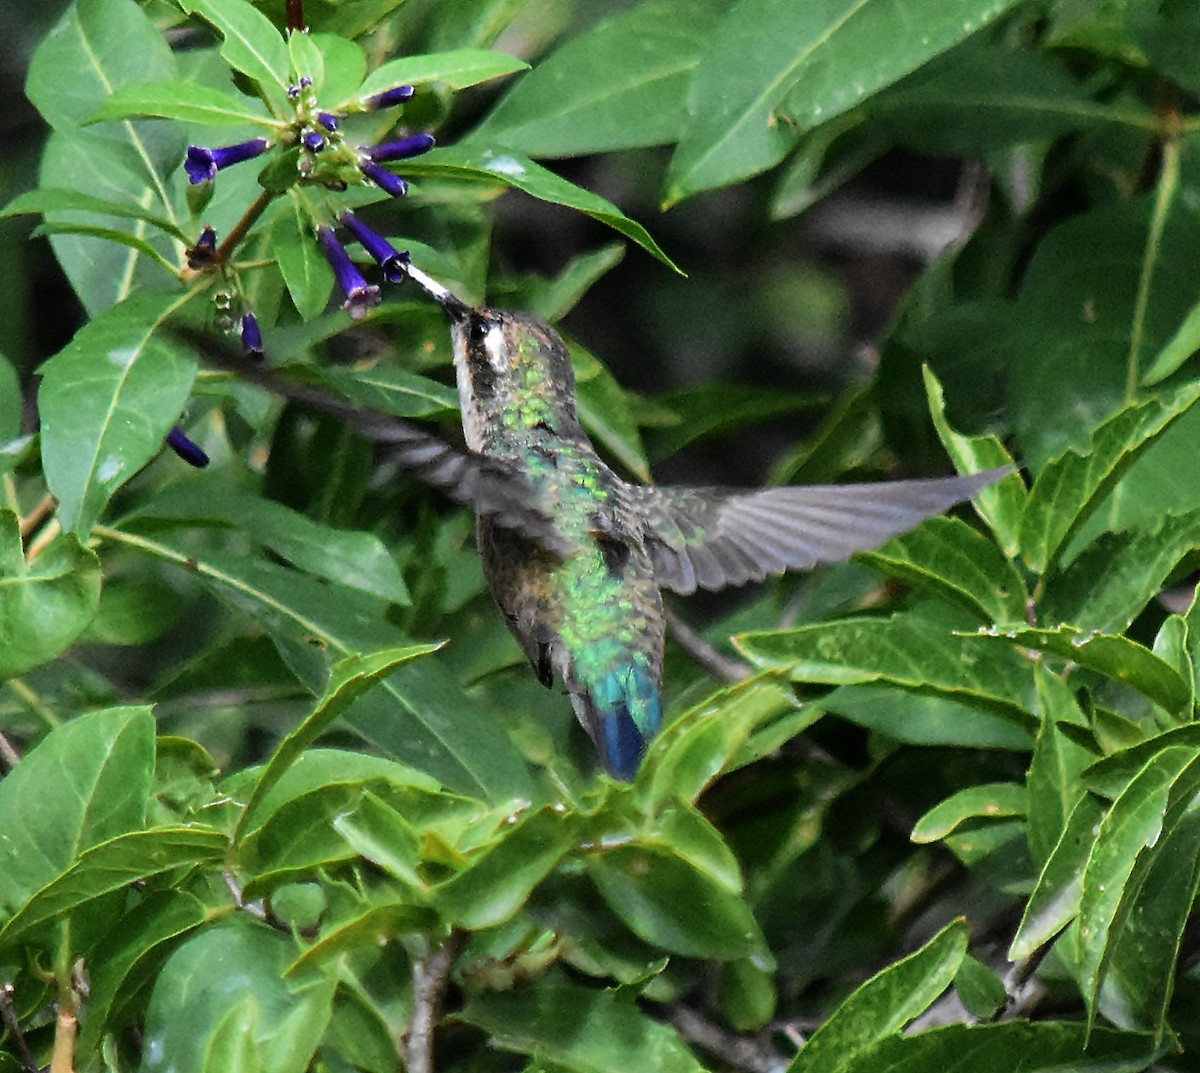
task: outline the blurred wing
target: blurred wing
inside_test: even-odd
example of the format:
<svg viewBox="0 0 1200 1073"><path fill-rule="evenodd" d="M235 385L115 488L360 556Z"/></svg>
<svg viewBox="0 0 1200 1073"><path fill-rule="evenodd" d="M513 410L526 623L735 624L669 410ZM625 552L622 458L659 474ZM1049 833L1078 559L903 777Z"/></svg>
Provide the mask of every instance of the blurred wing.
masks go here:
<svg viewBox="0 0 1200 1073"><path fill-rule="evenodd" d="M265 368L254 365L222 345L185 326L173 326L170 330L201 350L211 363L243 379L299 405L344 418L358 433L384 446L398 463L411 470L418 479L505 528L513 530L559 558L573 552L578 545L564 537L550 518L537 507L531 487L517 467L455 447L414 423L362 409L325 391L281 376Z"/></svg>
<svg viewBox="0 0 1200 1073"><path fill-rule="evenodd" d="M971 497L1012 470L1006 467L966 476L834 486L789 486L746 492L716 488L646 487L636 488L646 520L646 540L651 551L658 584L682 594L763 580L766 576L842 561L856 553L868 550Z"/></svg>

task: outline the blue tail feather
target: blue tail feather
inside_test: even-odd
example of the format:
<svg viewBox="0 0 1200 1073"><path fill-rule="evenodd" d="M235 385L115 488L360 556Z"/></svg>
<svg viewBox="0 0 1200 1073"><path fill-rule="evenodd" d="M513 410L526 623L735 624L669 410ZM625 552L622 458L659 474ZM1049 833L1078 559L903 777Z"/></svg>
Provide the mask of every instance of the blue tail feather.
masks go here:
<svg viewBox="0 0 1200 1073"><path fill-rule="evenodd" d="M648 743L659 730L662 721L661 700L657 683L644 667L635 664L621 670L605 674L590 691L591 727L603 766L611 776L632 782Z"/></svg>

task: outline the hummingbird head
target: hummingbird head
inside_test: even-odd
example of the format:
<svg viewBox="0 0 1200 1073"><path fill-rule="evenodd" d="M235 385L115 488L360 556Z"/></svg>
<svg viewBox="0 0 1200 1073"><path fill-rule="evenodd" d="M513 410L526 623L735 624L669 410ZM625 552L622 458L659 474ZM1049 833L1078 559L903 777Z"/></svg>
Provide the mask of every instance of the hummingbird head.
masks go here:
<svg viewBox="0 0 1200 1073"><path fill-rule="evenodd" d="M456 299L441 302L450 315L457 381L469 447L478 450L488 422L502 423L507 431L540 428L559 435L583 434L576 415L574 374L567 346L551 327L531 314L516 311L471 307Z"/></svg>

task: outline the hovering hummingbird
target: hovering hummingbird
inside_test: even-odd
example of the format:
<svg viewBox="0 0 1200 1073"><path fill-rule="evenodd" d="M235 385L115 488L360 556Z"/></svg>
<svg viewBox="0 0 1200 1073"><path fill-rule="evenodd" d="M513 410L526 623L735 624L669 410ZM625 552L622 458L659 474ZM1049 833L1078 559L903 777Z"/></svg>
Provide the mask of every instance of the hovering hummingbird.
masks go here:
<svg viewBox="0 0 1200 1073"><path fill-rule="evenodd" d="M449 314L464 436L469 451L525 478L530 506L552 520L571 551L557 550L517 532L493 512L477 512L477 541L488 587L540 682L550 688L556 677L564 683L576 715L596 745L602 765L612 776L630 781L662 720L661 686L665 624L662 588L685 594L761 580L770 575L839 561L876 546L979 492L1010 470L1005 468L968 476L837 486L801 486L740 490L712 487L641 486L624 481L600 459L577 416L573 367L566 344L552 328L528 313L470 306L415 268L409 273Z"/></svg>

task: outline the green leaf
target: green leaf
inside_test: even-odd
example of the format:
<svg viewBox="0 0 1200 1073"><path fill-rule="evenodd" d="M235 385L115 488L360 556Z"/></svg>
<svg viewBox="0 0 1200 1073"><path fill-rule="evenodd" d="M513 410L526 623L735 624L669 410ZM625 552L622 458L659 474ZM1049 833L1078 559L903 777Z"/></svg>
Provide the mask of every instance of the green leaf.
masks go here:
<svg viewBox="0 0 1200 1073"><path fill-rule="evenodd" d="M149 982L179 937L206 922L207 912L205 905L191 894L171 890L151 892L142 903L121 918L120 926L107 934L89 958L88 1013L80 1028L77 1053L82 1056L90 1055L97 1049L104 1034L122 1028L128 1010L142 990Z"/></svg>
<svg viewBox="0 0 1200 1073"><path fill-rule="evenodd" d="M741 431L777 417L786 416L816 408L823 400L810 393L782 391L776 386L762 386L732 383L711 382L697 385L658 398L654 401L677 416L669 427L654 430L651 443L655 461L670 457L686 446L703 439Z"/></svg>
<svg viewBox="0 0 1200 1073"><path fill-rule="evenodd" d="M924 3L917 10L901 9L885 0L820 0L799 5L787 0L742 0L719 22L692 82L688 108L691 118L668 171L666 199L669 204L698 192L734 183L774 166L793 148L802 133L839 116L954 45L1013 6L1013 0L946 0Z"/></svg>
<svg viewBox="0 0 1200 1073"><path fill-rule="evenodd" d="M57 657L81 635L95 615L100 600L101 569L98 557L69 533L58 538L31 562L25 561L18 517L8 510L0 510L0 681L18 676Z"/></svg>
<svg viewBox="0 0 1200 1073"><path fill-rule="evenodd" d="M174 221L150 211L136 203L95 196L78 190L44 187L20 195L8 204L0 215L4 217L28 214L57 214L65 212L83 212L120 218L140 220L149 223L182 242L188 242L184 232Z"/></svg>
<svg viewBox="0 0 1200 1073"><path fill-rule="evenodd" d="M259 1004L253 994L247 994L221 1018L213 1029L205 1050L201 1073L263 1073L265 1067L255 1035L260 1015Z"/></svg>
<svg viewBox="0 0 1200 1073"><path fill-rule="evenodd" d="M456 91L528 68L528 64L520 59L501 52L486 49L466 48L441 53L407 56L386 63L371 72L355 95L360 99L400 85L418 85L439 81Z"/></svg>
<svg viewBox="0 0 1200 1073"><path fill-rule="evenodd" d="M162 494L134 514L122 520L122 524L149 519L175 519L219 524L241 529L299 569L395 603L406 605L411 601L398 566L380 538L365 531L336 529L316 522L298 512L260 496L228 490L224 476L219 483L200 480Z"/></svg>
<svg viewBox="0 0 1200 1073"><path fill-rule="evenodd" d="M186 941L170 957L157 978L146 1014L140 1073L162 1073L174 1069L203 1070L206 1054L227 1029L221 1026L250 997L259 1011L250 1036L262 1060L262 1068L275 1073L302 1073L306 1070L329 1022L335 979L309 975L304 983L289 986L282 978L295 953L293 941L263 925L237 920L223 926L207 928Z"/></svg>
<svg viewBox="0 0 1200 1073"><path fill-rule="evenodd" d="M51 731L0 783L0 905L11 914L66 870L82 852L116 837L144 826L154 764L154 721L148 706L107 709L79 717Z"/></svg>
<svg viewBox="0 0 1200 1073"><path fill-rule="evenodd" d="M861 1059L878 1041L897 1035L906 1023L924 1012L953 981L968 950L965 921L956 920L943 929L919 950L878 973L855 990L829 1017L809 1040L788 1068L788 1073L840 1073L864 1068Z"/></svg>
<svg viewBox="0 0 1200 1073"><path fill-rule="evenodd" d="M154 23L133 0L84 0L71 6L34 55L26 88L29 96L54 129L43 154L39 179L41 187L73 190L86 183L88 194L123 203L135 203L178 226L171 174L177 170L187 143L184 129L173 124L127 120L102 128L81 129L110 93L124 85L148 79L171 80L178 77L175 60ZM87 311L94 316L129 295L145 274L154 274L162 286L162 271L125 250L87 236L55 235L50 244ZM139 239L144 229L137 223L121 227L122 217L114 217L114 226ZM172 242L155 243L160 256L174 253ZM56 212L46 218L50 224L63 222Z"/></svg>
<svg viewBox="0 0 1200 1073"><path fill-rule="evenodd" d="M453 148L437 150L404 163L404 175L414 177L455 178L515 188L541 200L575 209L610 227L633 241L669 268L680 271L642 226L627 217L611 202L569 182L520 154L465 142Z"/></svg>
<svg viewBox="0 0 1200 1073"><path fill-rule="evenodd" d="M1116 105L1101 104L1050 55L987 43L973 43L933 62L870 103L869 110L895 138L932 155L959 155L991 153L1015 144L1026 144L1112 123L1150 131L1155 121L1153 114L1130 100Z"/></svg>
<svg viewBox="0 0 1200 1073"><path fill-rule="evenodd" d="M1147 865L1157 856L1169 804L1190 803L1200 786L1200 758L1192 747L1175 747L1164 750L1151 759L1115 801L1100 826L1084 873L1079 912L1078 972L1091 1023L1095 1018L1101 983L1111 956L1111 944L1130 914L1147 875Z"/></svg>
<svg viewBox="0 0 1200 1073"><path fill-rule="evenodd" d="M1042 869L1033 893L1026 905L1022 919L1009 951L1009 960L1016 961L1028 957L1070 924L1078 915L1082 892L1083 874L1106 810L1096 797L1086 793L1076 803L1066 822L1062 834Z"/></svg>
<svg viewBox="0 0 1200 1073"><path fill-rule="evenodd" d="M350 371L333 367L319 369L320 381L328 385L339 394L371 410L402 417L422 417L458 412L458 398L455 389L439 382L403 369L383 367Z"/></svg>
<svg viewBox="0 0 1200 1073"><path fill-rule="evenodd" d="M1026 1022L1011 1021L994 1024L978 1025L952 1024L913 1035L888 1037L861 1055L854 1073L894 1073L936 1069L940 1073L1025 1073L1139 1073L1151 1066L1160 1050L1148 1036L1107 1029L1088 1030L1083 1024L1061 1021Z"/></svg>
<svg viewBox="0 0 1200 1073"><path fill-rule="evenodd" d="M640 938L665 950L685 956L726 960L767 955L766 941L743 898L664 844L636 843L597 847L587 858L588 873L613 912Z"/></svg>
<svg viewBox="0 0 1200 1073"><path fill-rule="evenodd" d="M944 395L941 385L931 370L925 365L923 372L927 400L937 434L959 473L973 473L1013 463L1013 458L995 435L963 436L951 427L946 416ZM1020 546L1019 531L1026 500L1025 486L1019 475L1015 474L995 483L973 497L975 508L990 527L1006 558L1014 559Z"/></svg>
<svg viewBox="0 0 1200 1073"><path fill-rule="evenodd" d="M680 800L692 802L725 770L751 762L758 754L743 755L758 743L753 736L757 730L769 735L771 727L783 722L791 737L819 717L820 711L812 708L797 714L798 703L791 690L767 677L755 677L716 691L670 723L650 745L637 785L646 813L656 814L669 804ZM804 724L796 727L786 716L800 714Z"/></svg>
<svg viewBox="0 0 1200 1073"><path fill-rule="evenodd" d="M1171 665L1141 645L1125 636L1105 634L1064 625L1053 629L1017 628L999 629L987 628L969 636L983 640L1006 642L1017 647L1049 652L1096 671L1139 692L1174 715L1183 715L1191 701L1191 687Z"/></svg>
<svg viewBox="0 0 1200 1073"><path fill-rule="evenodd" d="M1124 631L1160 591L1177 565L1200 541L1200 511L1186 515L1162 518L1155 524L1136 530L1102 534L1062 571L1051 575L1039 604L1040 618L1050 622L1067 622L1078 627L1112 633Z"/></svg>
<svg viewBox="0 0 1200 1073"><path fill-rule="evenodd" d="M911 840L917 844L931 843L945 838L961 825L971 820L1018 816L1025 816L1027 809L1027 793L1024 785L1012 783L991 783L964 788L932 808L918 820L912 831Z"/></svg>
<svg viewBox="0 0 1200 1073"><path fill-rule="evenodd" d="M273 564L212 551L200 552L187 542L176 548L169 536L158 540L121 530L106 530L105 537L185 567L270 633L281 653L313 693L325 689L326 663L314 639L336 656L376 651L382 643L398 647L412 642L387 619L387 604L355 590L321 583L303 574ZM479 714L479 708L435 661L417 660L403 666L352 705L343 718L352 728L392 756L411 763L448 786L500 800L533 794L529 773L503 730Z"/></svg>
<svg viewBox="0 0 1200 1073"><path fill-rule="evenodd" d="M153 334L159 323L183 304L190 296L139 293L86 325L66 348L43 365L38 407L42 418L42 451L48 485L59 501L58 515L64 528L85 537L117 488L158 452L187 400L196 367L176 346Z"/></svg>
<svg viewBox="0 0 1200 1073"><path fill-rule="evenodd" d="M93 122L139 117L158 117L183 122L217 126L229 125L242 126L248 124L277 128L279 124L266 115L261 103L194 82L144 82L121 87L111 94L92 118Z"/></svg>
<svg viewBox="0 0 1200 1073"><path fill-rule="evenodd" d="M323 313L329 302L335 282L333 271L319 250L307 210L298 197L294 197L288 202L280 202L275 212L272 249L295 307L304 321L309 321Z"/></svg>
<svg viewBox="0 0 1200 1073"><path fill-rule="evenodd" d="M215 27L223 38L221 54L230 66L262 84L264 88L272 86L285 90L289 83L289 64L286 46L279 32L266 16L245 0L180 0L180 5L186 12L200 17Z"/></svg>
<svg viewBox="0 0 1200 1073"><path fill-rule="evenodd" d="M499 832L493 844L472 860L466 870L439 885L433 893L433 903L448 922L472 930L478 930L502 924L520 910L536 887L574 846L579 832L579 819L576 814L546 807L535 811Z"/></svg>
<svg viewBox="0 0 1200 1073"><path fill-rule="evenodd" d="M670 1028L644 1015L635 1004L623 1000L612 992L559 983L543 983L506 992L488 992L472 997L457 1017L487 1033L493 1044L509 1051L538 1055L553 1062L555 1070L576 1073L628 1073L634 1069L662 1073L705 1073L703 1068Z"/></svg>
<svg viewBox="0 0 1200 1073"><path fill-rule="evenodd" d="M1192 384L1164 398L1134 403L1117 412L1096 430L1087 453L1069 450L1057 457L1042 470L1031 488L1021 524L1020 543L1022 554L1030 569L1039 574L1047 572L1073 533L1099 505L1129 465L1200 398L1200 385Z"/></svg>
<svg viewBox="0 0 1200 1073"><path fill-rule="evenodd" d="M859 554L858 558L885 573L910 582L963 607L987 621L999 623L1024 622L1026 618L1028 595L1023 579L1012 562L1003 555L993 542L958 518L930 518L908 533L892 539L879 549Z"/></svg>
<svg viewBox="0 0 1200 1073"><path fill-rule="evenodd" d="M98 238L107 243L126 247L149 259L174 275L175 265L149 241L138 236L119 229L90 224L47 220L34 229L34 237L71 235Z"/></svg>
<svg viewBox="0 0 1200 1073"><path fill-rule="evenodd" d="M1044 864L1054 848L1078 799L1086 792L1080 774L1095 758L1095 754L1073 741L1068 735L1072 728L1084 729L1088 725L1068 683L1039 663L1035 670L1041 721L1026 782L1029 798L1027 824L1030 849L1035 860Z"/></svg>
<svg viewBox="0 0 1200 1073"><path fill-rule="evenodd" d="M376 685L380 679L408 661L436 651L440 645L423 644L385 650L367 655L352 655L336 664L332 670L324 694L311 714L280 744L255 786L238 823L235 840L246 830L255 809L287 770L319 736L361 696Z"/></svg>
<svg viewBox="0 0 1200 1073"><path fill-rule="evenodd" d="M1166 822L1161 840L1156 845L1134 908L1111 944L1099 1000L1101 1013L1126 1027L1152 1031L1160 1041L1168 1030L1166 1017L1174 988L1178 960L1186 926L1200 883L1200 816L1191 806L1174 822Z"/></svg>
<svg viewBox="0 0 1200 1073"><path fill-rule="evenodd" d="M173 827L127 832L87 849L65 870L32 896L0 929L0 946L9 946L38 926L55 918L65 918L76 908L105 894L178 867L223 859L229 845L227 837L219 831L197 827Z"/></svg>
<svg viewBox="0 0 1200 1073"><path fill-rule="evenodd" d="M1191 723L1155 735L1094 762L1083 770L1081 777L1087 789L1104 797L1115 798L1125 791L1128 784L1149 761L1162 751L1180 746L1200 750L1200 723Z"/></svg>
<svg viewBox="0 0 1200 1073"><path fill-rule="evenodd" d="M908 690L979 704L1001 713L1023 727L1030 723L1031 678L1029 665L1017 656L995 658L981 637L959 635L911 616L897 615L890 619L866 618L826 622L793 629L741 634L734 638L735 645L757 666L786 672L792 680L833 685L882 682Z"/></svg>
<svg viewBox="0 0 1200 1073"><path fill-rule="evenodd" d="M1149 387L1166 379L1175 372L1194 354L1200 349L1200 305L1196 305L1187 315L1174 334L1160 349L1142 377L1143 386Z"/></svg>
<svg viewBox="0 0 1200 1073"><path fill-rule="evenodd" d="M473 133L471 137L538 157L564 157L672 142L678 138L686 117L685 101L689 82L723 5L714 0L653 0L607 18L570 39L518 82Z"/></svg>
<svg viewBox="0 0 1200 1073"><path fill-rule="evenodd" d="M416 896L416 900L423 901L430 891L428 885L418 873L422 848L420 835L404 818L398 810L390 806L370 791L366 791L352 809L338 813L333 819L333 827L356 853L375 864L406 885Z"/></svg>
<svg viewBox="0 0 1200 1073"><path fill-rule="evenodd" d="M89 121L103 99L124 85L149 79L172 80L178 75L174 56L157 27L134 0L81 0L71 5L31 58L26 94L54 129L79 127ZM130 127L125 130L131 144L137 145L142 135Z"/></svg>

